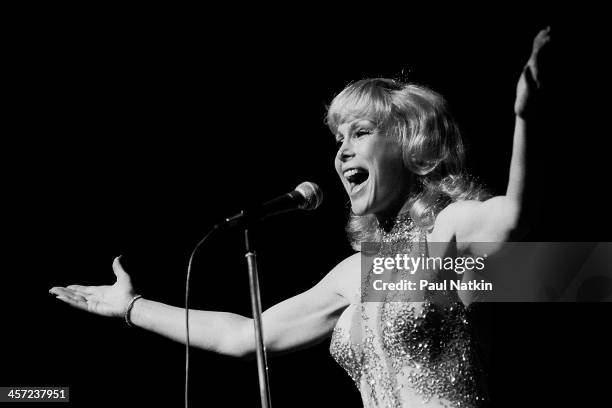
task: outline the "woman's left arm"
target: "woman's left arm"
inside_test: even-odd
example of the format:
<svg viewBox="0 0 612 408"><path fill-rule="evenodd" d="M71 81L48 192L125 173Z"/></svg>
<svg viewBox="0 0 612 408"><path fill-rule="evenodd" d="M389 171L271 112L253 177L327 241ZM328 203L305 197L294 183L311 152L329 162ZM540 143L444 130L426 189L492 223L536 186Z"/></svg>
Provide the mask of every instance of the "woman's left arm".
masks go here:
<svg viewBox="0 0 612 408"><path fill-rule="evenodd" d="M517 86L517 94L514 108L516 117L513 141L513 146L507 190L505 195L495 197L483 202L472 201L460 203L456 203L446 216L455 220L457 242L500 242L507 241L513 233L525 226L530 211L529 207L532 197L526 197L527 147L529 135L534 126L533 122L541 86L542 74L541 70L542 66L541 61L542 52L550 40L550 28L546 28L538 33L534 40L532 52L528 62L523 70Z"/></svg>
<svg viewBox="0 0 612 408"><path fill-rule="evenodd" d="M544 49L550 41L550 26L538 33L534 40L531 56L525 66L518 82L516 99L514 108L515 112L515 124L513 146L508 185L505 197L515 202L520 209L524 203L525 181L525 176L527 168L527 150L528 134L532 131L538 103L540 98L539 94L542 86L542 57Z"/></svg>

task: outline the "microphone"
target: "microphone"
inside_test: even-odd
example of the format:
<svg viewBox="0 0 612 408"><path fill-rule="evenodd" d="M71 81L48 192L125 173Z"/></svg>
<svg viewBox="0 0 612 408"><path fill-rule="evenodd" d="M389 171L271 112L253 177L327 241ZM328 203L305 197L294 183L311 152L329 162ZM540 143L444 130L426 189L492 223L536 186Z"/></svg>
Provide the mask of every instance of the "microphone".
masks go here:
<svg viewBox="0 0 612 408"><path fill-rule="evenodd" d="M256 207L245 210L231 217L227 218L219 224L215 225L215 229L222 228L229 228L247 225L252 222L277 214L299 209L306 210L313 210L319 207L323 199L323 194L320 188L317 184L310 182L303 182L296 187L295 190L268 201Z"/></svg>

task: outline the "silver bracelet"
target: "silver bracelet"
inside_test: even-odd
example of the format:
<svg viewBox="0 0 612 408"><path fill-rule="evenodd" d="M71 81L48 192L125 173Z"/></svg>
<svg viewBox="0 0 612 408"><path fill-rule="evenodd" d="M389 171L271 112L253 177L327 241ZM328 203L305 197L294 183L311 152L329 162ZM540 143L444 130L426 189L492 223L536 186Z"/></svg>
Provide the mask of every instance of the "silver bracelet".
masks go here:
<svg viewBox="0 0 612 408"><path fill-rule="evenodd" d="M131 300L128 305L124 314L124 318L126 322L129 327L134 327L130 319L131 310L132 310L134 303L136 300L142 297L141 295L135 295Z"/></svg>

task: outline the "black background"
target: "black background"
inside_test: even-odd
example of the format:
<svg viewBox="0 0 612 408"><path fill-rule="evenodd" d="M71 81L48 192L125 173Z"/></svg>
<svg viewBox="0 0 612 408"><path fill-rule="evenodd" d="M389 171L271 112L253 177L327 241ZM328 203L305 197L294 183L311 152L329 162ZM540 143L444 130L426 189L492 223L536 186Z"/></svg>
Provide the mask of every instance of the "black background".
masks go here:
<svg viewBox="0 0 612 408"><path fill-rule="evenodd" d="M343 231L349 207L333 167L335 143L323 121L327 103L350 81L373 76L394 77L427 85L446 96L469 144L469 170L495 193L503 193L511 151L515 84L530 51L532 38L540 28L552 23L554 40L549 97L544 130L532 136L545 197L541 216L529 239L557 241L609 241L607 207L602 193L608 175L603 140L609 136L598 38L588 20L559 18L555 13L530 12L519 7L444 19L435 14L408 13L396 10L375 11L318 22L300 9L279 17L260 9L262 16L220 16L210 9L191 16L189 11L66 10L49 19L44 9L20 16L24 20L9 34L12 96L7 112L15 124L5 137L6 235L7 241L3 289L3 338L0 386L71 386L71 406L112 406L120 400L127 406L181 406L183 400L184 346L111 320L72 309L46 293L54 285L113 283L111 260L120 253L136 287L145 297L174 305L182 305L187 258L193 246L214 222L248 205L287 192L306 179L316 182L325 190L325 203L317 212L283 215L268 221L257 238L264 308L309 288L351 252ZM494 406L568 406L576 400L585 405L603 400L605 379L596 369L611 366L610 304L506 304L487 309ZM328 354L328 341L312 349L270 360L270 378L274 406L360 406L360 396L349 378ZM250 314L242 236L236 232L221 235L201 250L194 264L191 296L193 308ZM193 350L191 364L191 406L259 406L255 364Z"/></svg>

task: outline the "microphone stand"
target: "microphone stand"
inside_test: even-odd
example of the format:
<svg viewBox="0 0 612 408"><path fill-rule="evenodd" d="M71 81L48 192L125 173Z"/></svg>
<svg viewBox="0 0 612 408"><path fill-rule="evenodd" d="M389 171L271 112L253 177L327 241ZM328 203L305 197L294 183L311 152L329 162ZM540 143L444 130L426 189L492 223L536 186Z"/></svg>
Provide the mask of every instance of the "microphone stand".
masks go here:
<svg viewBox="0 0 612 408"><path fill-rule="evenodd" d="M247 260L249 276L249 280L251 303L255 332L256 353L261 404L262 408L271 408L270 391L269 386L267 361L266 352L263 339L263 331L261 315L262 314L261 307L259 281L258 277L256 256L248 227L245 230L245 240L246 252L245 256Z"/></svg>

